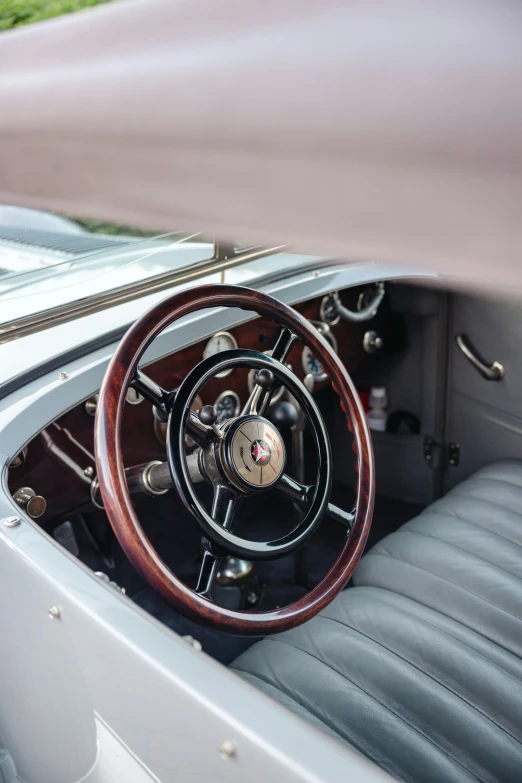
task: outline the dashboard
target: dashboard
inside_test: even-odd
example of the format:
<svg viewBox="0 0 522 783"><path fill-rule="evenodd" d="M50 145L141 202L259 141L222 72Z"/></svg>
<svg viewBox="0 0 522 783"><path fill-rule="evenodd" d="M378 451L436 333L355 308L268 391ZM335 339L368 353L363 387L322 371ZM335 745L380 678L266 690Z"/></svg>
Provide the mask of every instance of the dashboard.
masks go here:
<svg viewBox="0 0 522 783"><path fill-rule="evenodd" d="M97 404L97 394L85 400L52 422L36 435L11 463L8 475L8 487L15 500L34 518L38 518L43 525L71 512L88 508L93 502L92 489L95 476L94 445L94 420ZM269 319L257 317L229 330L223 330L147 365L144 370L152 379L168 390L176 390L188 373L201 359L221 351L239 347L270 353L281 329ZM384 349L376 353L368 348L368 333L390 334L390 313L383 306L370 322L348 322L340 318L332 296L328 295L296 305L295 309L316 326L329 341L350 373L386 353L388 339L380 340ZM125 465L129 467L166 458L166 425L155 418L150 404L133 389L129 389L122 424L122 448ZM219 421L235 416L246 402L253 385L253 372L242 367L220 373L209 381L194 404L195 409L207 404L215 405ZM302 381L307 376L307 385L316 392L329 386L329 380L319 362L306 347L297 342L291 350L286 362ZM365 290L352 288L342 293L344 303L355 310ZM273 403L282 398L285 390L280 387L273 399ZM193 446L188 440L187 450Z"/></svg>

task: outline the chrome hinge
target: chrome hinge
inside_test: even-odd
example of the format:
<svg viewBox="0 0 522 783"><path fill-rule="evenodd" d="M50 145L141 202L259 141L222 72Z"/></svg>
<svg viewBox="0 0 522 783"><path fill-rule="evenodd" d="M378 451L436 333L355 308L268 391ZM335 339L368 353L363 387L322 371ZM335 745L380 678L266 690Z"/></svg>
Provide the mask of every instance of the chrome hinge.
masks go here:
<svg viewBox="0 0 522 783"><path fill-rule="evenodd" d="M448 445L439 443L431 436L426 436L423 443L423 451L424 457L432 469L436 469L447 466L455 467L459 464L460 456L460 445L456 443L451 443Z"/></svg>
<svg viewBox="0 0 522 783"><path fill-rule="evenodd" d="M456 443L450 443L448 449L448 462L449 466L454 467L458 466L460 459L460 444Z"/></svg>
<svg viewBox="0 0 522 783"><path fill-rule="evenodd" d="M423 445L423 450L424 458L429 464L432 469L436 469L440 467L443 448L441 444L436 441L432 436L426 436Z"/></svg>

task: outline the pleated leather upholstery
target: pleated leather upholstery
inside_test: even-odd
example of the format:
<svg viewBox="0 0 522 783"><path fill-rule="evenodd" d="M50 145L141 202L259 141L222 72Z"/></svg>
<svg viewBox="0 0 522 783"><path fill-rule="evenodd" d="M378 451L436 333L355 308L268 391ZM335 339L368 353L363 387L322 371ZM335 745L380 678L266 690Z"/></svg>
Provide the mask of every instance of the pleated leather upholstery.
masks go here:
<svg viewBox="0 0 522 783"><path fill-rule="evenodd" d="M501 781L509 783L522 780L522 462L509 461L483 469L395 533L382 540L362 560L354 580L357 586L342 593L323 613L300 628L261 641L232 664L240 675L309 721L353 747L404 781Z"/></svg>

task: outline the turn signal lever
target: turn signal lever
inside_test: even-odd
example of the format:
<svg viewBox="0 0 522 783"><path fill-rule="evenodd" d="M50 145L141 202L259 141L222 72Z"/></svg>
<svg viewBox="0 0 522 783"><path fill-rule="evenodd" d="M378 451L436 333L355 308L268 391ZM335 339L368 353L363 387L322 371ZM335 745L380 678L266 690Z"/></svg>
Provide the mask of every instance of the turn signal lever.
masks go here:
<svg viewBox="0 0 522 783"><path fill-rule="evenodd" d="M148 463L135 466L126 469L125 474L129 491L132 495L163 495L174 487L168 463L159 461L153 461ZM199 466L199 451L186 456L187 466L191 480L195 483L199 483L204 480ZM98 480L95 476L91 484L91 500L96 507L103 508Z"/></svg>

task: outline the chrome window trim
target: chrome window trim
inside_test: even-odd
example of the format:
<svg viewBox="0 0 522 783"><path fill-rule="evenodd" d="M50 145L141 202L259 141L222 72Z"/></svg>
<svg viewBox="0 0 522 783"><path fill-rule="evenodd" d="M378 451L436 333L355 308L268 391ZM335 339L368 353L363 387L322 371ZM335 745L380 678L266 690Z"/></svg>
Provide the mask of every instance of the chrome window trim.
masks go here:
<svg viewBox="0 0 522 783"><path fill-rule="evenodd" d="M189 267L142 280L86 298L77 300L54 308L0 324L0 344L8 342L106 309L132 301L138 298L164 290L176 285L189 282L212 274L221 273L222 280L227 269L270 255L275 254L285 249L285 245L249 248L240 253L235 253L231 244L216 243L213 258L194 263Z"/></svg>

